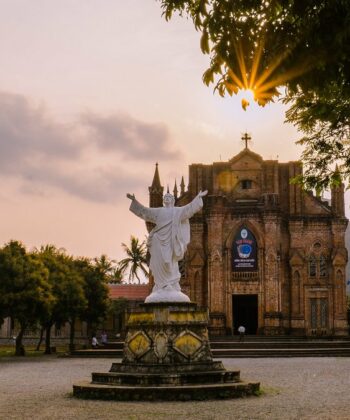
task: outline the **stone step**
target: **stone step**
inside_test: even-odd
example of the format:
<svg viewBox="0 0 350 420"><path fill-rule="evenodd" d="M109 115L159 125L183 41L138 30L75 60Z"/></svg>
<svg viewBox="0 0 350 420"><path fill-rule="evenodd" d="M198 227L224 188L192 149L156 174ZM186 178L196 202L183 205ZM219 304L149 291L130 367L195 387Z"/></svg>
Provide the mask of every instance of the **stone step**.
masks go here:
<svg viewBox="0 0 350 420"><path fill-rule="evenodd" d="M118 341L114 342L109 342L106 344L100 347L102 349L123 349L124 343L124 341Z"/></svg>
<svg viewBox="0 0 350 420"><path fill-rule="evenodd" d="M174 373L172 374L184 373L207 372L207 371L218 372L225 372L226 370L222 362L220 361L213 361L211 357L210 360L194 361L183 363L173 363L169 364L163 363L157 363L153 364L147 363L132 363L124 362L120 363L116 362L112 363L112 365L109 372L120 373L134 373L138 374L142 373L147 374L163 374L165 371L167 374Z"/></svg>
<svg viewBox="0 0 350 420"><path fill-rule="evenodd" d="M93 357L110 358L120 358L124 355L122 350L112 349L85 349L83 350L77 350L73 351L70 355L70 357L88 357L95 358Z"/></svg>
<svg viewBox="0 0 350 420"><path fill-rule="evenodd" d="M272 342L287 341L298 342L302 341L306 342L319 341L350 341L350 336L307 336L309 337L303 336L281 335L272 336L256 335L245 335L245 341L262 342ZM210 342L221 341L239 341L239 335L232 335L228 336L210 336Z"/></svg>
<svg viewBox="0 0 350 420"><path fill-rule="evenodd" d="M242 357L246 358L253 357L350 357L350 348L289 348L287 349L283 348L279 349L275 348L258 348L260 349L242 347L236 348L212 349L213 358L227 358ZM116 350L103 350L95 349L93 350L84 350L76 351L71 355L72 357L107 358L122 358L124 352Z"/></svg>
<svg viewBox="0 0 350 420"><path fill-rule="evenodd" d="M350 357L350 349L345 349L323 348L319 349L315 348L309 349L310 348L290 349L247 349L244 348L240 349L218 349L212 350L213 358L250 358L273 357Z"/></svg>
<svg viewBox="0 0 350 420"><path fill-rule="evenodd" d="M231 337L214 338L210 342L211 351L214 357L285 357L330 356L349 357L350 353L350 341L349 337L345 337L328 339L307 339L303 337L279 336L274 337L256 336L246 336L244 342L239 342L237 337ZM122 358L124 342L120 340L108 343L106 346L95 349L77 350L72 353L72 357L95 357Z"/></svg>
<svg viewBox="0 0 350 420"><path fill-rule="evenodd" d="M258 394L260 383L237 382L231 383L207 384L172 386L151 386L147 387L137 386L127 386L105 385L90 383L86 381L78 383L73 385L73 395L78 398L111 400L124 401L176 401L205 400L217 398L220 399L235 398Z"/></svg>
<svg viewBox="0 0 350 420"><path fill-rule="evenodd" d="M242 348L249 349L278 349L305 348L335 348L350 349L350 341L299 341L295 342L291 341L269 342L256 342L250 341L246 342L218 341L210 342L210 346L212 350L217 349L227 349L225 348L236 349Z"/></svg>
<svg viewBox="0 0 350 420"><path fill-rule="evenodd" d="M228 383L226 382L239 382L240 378L240 371L225 371L221 372L215 371L204 371L202 372L182 372L177 374L171 373L156 374L134 373L116 373L112 372L104 373L92 373L92 383L96 384L115 385L142 386L158 386L171 385L176 386L180 385L197 384Z"/></svg>
<svg viewBox="0 0 350 420"><path fill-rule="evenodd" d="M302 337L280 336L273 337L257 336L245 336L244 343L251 343L252 346L268 346L272 345L291 346L305 345L307 342L307 346L329 345L330 346L350 346L350 337L343 337L327 339L328 338L308 338ZM241 344L238 337L234 336L228 336L230 337L213 338L209 341L212 348L217 347L222 347ZM108 343L98 349L118 349L122 350L124 345L124 341L114 341Z"/></svg>

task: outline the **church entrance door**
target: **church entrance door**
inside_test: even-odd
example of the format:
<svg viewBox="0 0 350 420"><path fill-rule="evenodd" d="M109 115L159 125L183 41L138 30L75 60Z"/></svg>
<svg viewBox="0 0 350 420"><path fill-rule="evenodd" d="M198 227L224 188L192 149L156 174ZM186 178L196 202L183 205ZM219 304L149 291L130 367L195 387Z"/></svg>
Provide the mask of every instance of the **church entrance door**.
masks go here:
<svg viewBox="0 0 350 420"><path fill-rule="evenodd" d="M238 326L243 325L246 329L246 334L254 335L257 334L258 324L258 294L253 294L251 295L232 295L233 322L234 334L238 334Z"/></svg>

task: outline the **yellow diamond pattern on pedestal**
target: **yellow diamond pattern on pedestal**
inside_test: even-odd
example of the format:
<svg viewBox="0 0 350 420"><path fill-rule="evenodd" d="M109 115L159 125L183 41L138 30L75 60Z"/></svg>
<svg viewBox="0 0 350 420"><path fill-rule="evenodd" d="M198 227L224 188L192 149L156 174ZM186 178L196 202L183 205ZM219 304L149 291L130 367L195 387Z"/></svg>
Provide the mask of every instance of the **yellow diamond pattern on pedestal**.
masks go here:
<svg viewBox="0 0 350 420"><path fill-rule="evenodd" d="M174 340L173 345L174 349L176 350L182 354L186 357L191 357L201 348L202 344L202 342L200 338L196 335L190 331L186 331L182 333Z"/></svg>
<svg viewBox="0 0 350 420"><path fill-rule="evenodd" d="M128 345L129 348L132 353L138 357L139 357L146 353L150 348L151 342L149 338L142 332L138 332L129 340Z"/></svg>

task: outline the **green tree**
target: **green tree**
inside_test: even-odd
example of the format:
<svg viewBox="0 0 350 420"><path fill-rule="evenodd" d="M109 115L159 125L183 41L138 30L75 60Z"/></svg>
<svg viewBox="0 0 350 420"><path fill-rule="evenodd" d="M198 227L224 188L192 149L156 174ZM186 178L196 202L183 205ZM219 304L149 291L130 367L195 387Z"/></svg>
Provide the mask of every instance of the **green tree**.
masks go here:
<svg viewBox="0 0 350 420"><path fill-rule="evenodd" d="M76 266L75 261L71 258L69 268L69 276L65 278L64 284L62 286L62 290L64 290L64 294L60 302L59 312L66 315L65 316L70 326L70 333L69 344L70 352L74 350L75 329L76 323L78 319L83 319L89 303L85 291L85 280L80 271Z"/></svg>
<svg viewBox="0 0 350 420"><path fill-rule="evenodd" d="M232 95L243 89L252 89L256 101L262 106L279 96L281 87L285 87L284 103L292 105L286 115L287 121L296 125L305 135L300 141L304 148L303 158L306 169L302 182L309 188L314 187L321 189L339 181L339 175L349 180L350 175L349 148L350 82L350 4L349 0L270 0L266 1L248 0L159 0L165 17L168 21L176 11L193 19L195 28L201 33L200 47L203 53L210 55L210 65L203 75L204 84L214 84L214 88L221 96Z"/></svg>
<svg viewBox="0 0 350 420"><path fill-rule="evenodd" d="M113 272L115 261L108 258L109 257L105 254L103 254L98 258L94 258L94 263L97 268L106 275L108 275Z"/></svg>
<svg viewBox="0 0 350 420"><path fill-rule="evenodd" d="M51 354L51 330L53 325L61 325L69 321L72 333L70 339L72 347L74 336L74 323L76 319L83 311L86 307L87 303L85 298L83 286L83 280L79 274L74 269L72 257L68 256L63 249L58 249L53 245L47 245L42 247L37 252L43 263L47 269L49 274L48 278L55 301L50 310L41 321L41 324L44 328L46 333L45 338L45 354Z"/></svg>
<svg viewBox="0 0 350 420"><path fill-rule="evenodd" d="M123 270L120 266L120 264L118 264L118 265L114 267L112 271L108 277L108 283L113 284L120 284L123 282L125 269Z"/></svg>
<svg viewBox="0 0 350 420"><path fill-rule="evenodd" d="M45 314L49 313L55 300L52 294L51 286L48 281L48 272L39 257L35 254L27 253L25 248L19 241L11 241L0 250L0 305L3 315L12 319L19 323L19 331L16 338L16 355L20 355L24 354L24 348L22 342L23 336L27 328L36 326L38 322Z"/></svg>
<svg viewBox="0 0 350 420"><path fill-rule="evenodd" d="M81 320L86 321L87 323L88 334L91 334L92 330L104 319L105 319L108 307L108 302L109 290L107 284L107 275L104 267L99 264L92 264L88 258L79 258L74 260L75 269L83 279L84 288L84 293L87 304L85 309L82 313Z"/></svg>
<svg viewBox="0 0 350 420"><path fill-rule="evenodd" d="M51 329L55 322L58 322L62 319L58 319L57 309L60 294L59 291L62 281L62 277L65 276L63 264L60 263L58 256L59 256L59 252L54 245L46 245L35 251L48 271L48 281L51 287L52 293L55 299L54 303L47 312L42 314L40 321L41 327L40 338L37 347L39 351L43 333L45 330L45 354L51 354L51 347L50 343L51 337Z"/></svg>
<svg viewBox="0 0 350 420"><path fill-rule="evenodd" d="M128 301L126 298L120 297L122 298L113 299L109 299L108 310L108 316L113 318L114 319L118 319L118 321L119 329L123 324L123 323L122 319L128 307Z"/></svg>
<svg viewBox="0 0 350 420"><path fill-rule="evenodd" d="M304 184L306 189L314 189L323 190L333 185L338 185L343 180L350 181L350 88L345 94L345 87L340 87L335 84L330 84L327 88L320 89L318 93L313 92L307 93L298 92L284 99L291 105L286 114L288 121L293 123L305 135L297 142L304 147L301 158L304 164L304 175L295 180Z"/></svg>
<svg viewBox="0 0 350 420"><path fill-rule="evenodd" d="M105 254L98 258L94 258L94 262L95 266L105 274L107 282L113 284L118 284L122 283L124 271L116 261L108 258Z"/></svg>
<svg viewBox="0 0 350 420"><path fill-rule="evenodd" d="M122 246L127 256L119 262L120 269L124 272L125 270L129 269L129 282L137 278L139 285L140 283L139 271L141 271L147 278L149 274L147 268L147 259L146 257L147 253L145 241L140 243L138 238L131 236L130 239L130 246L129 246L122 242Z"/></svg>

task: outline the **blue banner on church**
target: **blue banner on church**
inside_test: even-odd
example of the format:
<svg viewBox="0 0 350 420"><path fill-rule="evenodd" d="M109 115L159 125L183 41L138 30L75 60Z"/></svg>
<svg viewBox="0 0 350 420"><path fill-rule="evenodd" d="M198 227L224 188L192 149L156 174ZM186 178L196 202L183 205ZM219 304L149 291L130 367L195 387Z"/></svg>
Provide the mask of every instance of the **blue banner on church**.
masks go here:
<svg viewBox="0 0 350 420"><path fill-rule="evenodd" d="M257 245L256 240L253 234L245 227L241 227L238 231L235 237L233 242L232 257L232 266L234 271L252 271L257 270Z"/></svg>

